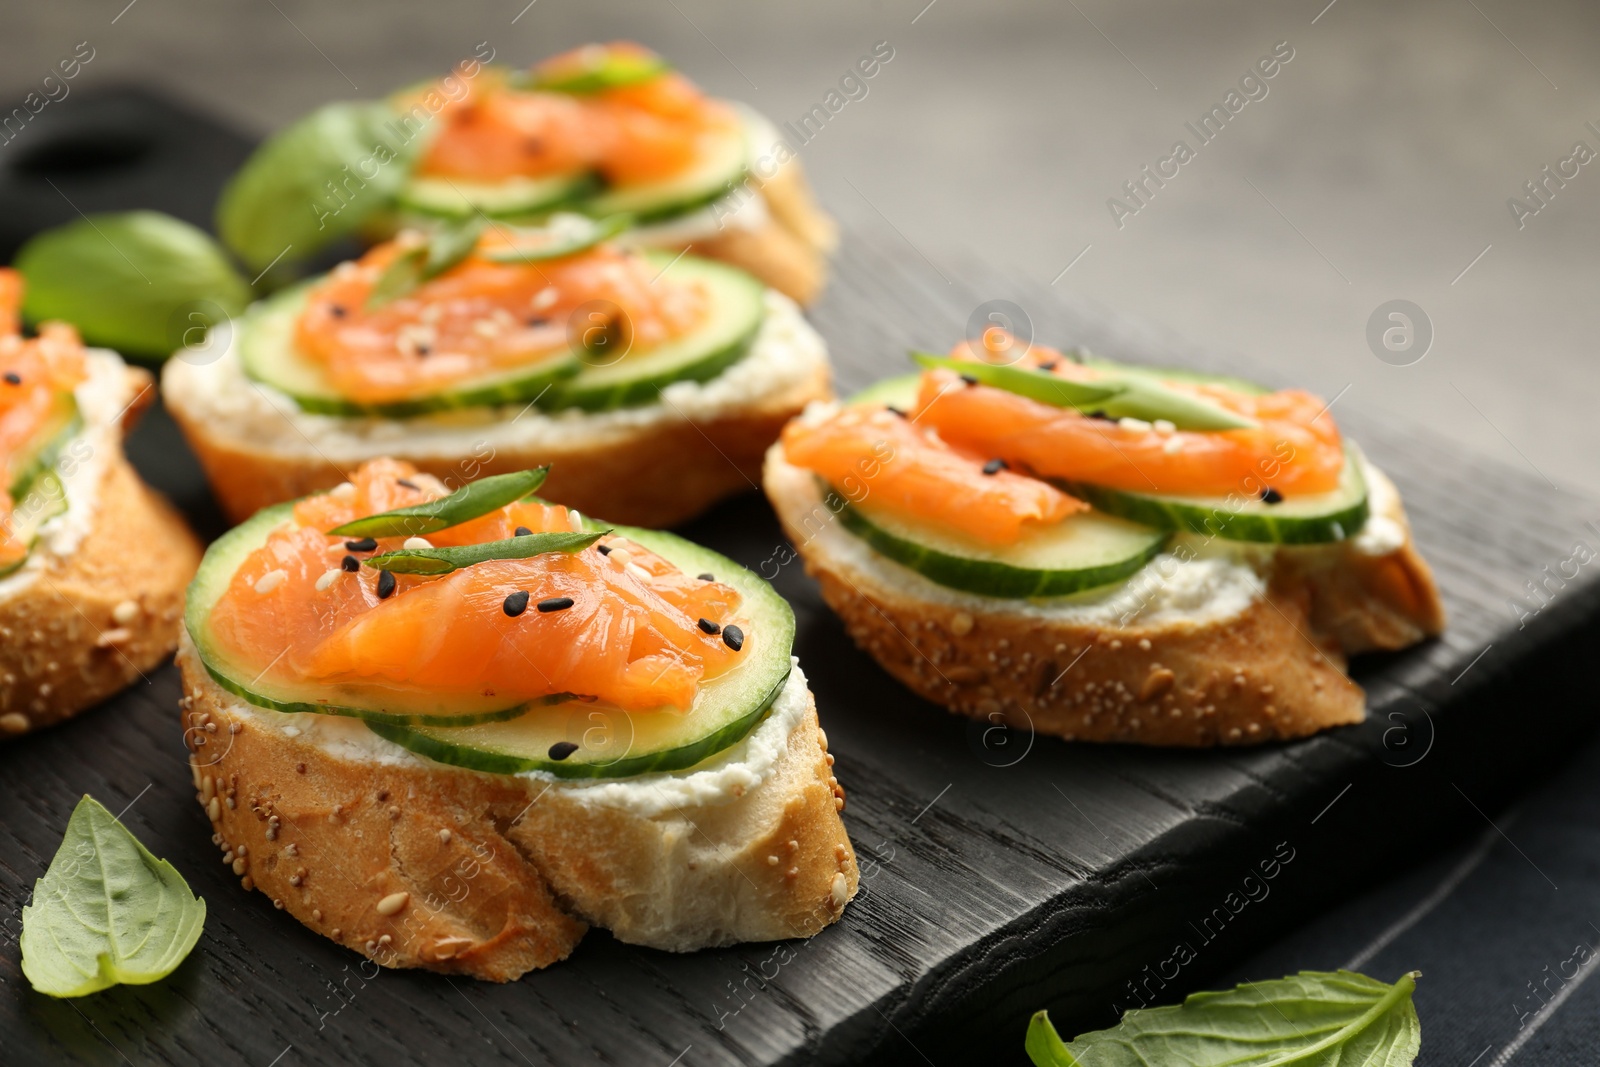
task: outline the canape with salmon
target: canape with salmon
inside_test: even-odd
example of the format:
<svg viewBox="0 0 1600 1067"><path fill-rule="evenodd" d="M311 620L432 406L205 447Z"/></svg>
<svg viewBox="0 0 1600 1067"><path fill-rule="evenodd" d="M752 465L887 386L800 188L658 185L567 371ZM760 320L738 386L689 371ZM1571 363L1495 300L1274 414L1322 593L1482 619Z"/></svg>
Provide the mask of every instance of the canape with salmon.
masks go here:
<svg viewBox="0 0 1600 1067"><path fill-rule="evenodd" d="M408 463L377 458L331 490L264 510L211 546L189 593L179 662L184 678L183 714L197 794L234 873L314 930L391 967L422 967L505 982L566 957L592 924L625 941L675 951L739 942L809 936L837 919L858 885L855 858L839 814L845 803L805 679L793 655L794 614L762 579L726 558L669 534L611 525L533 496L546 476L543 468L483 478L455 491Z"/></svg>
<svg viewBox="0 0 1600 1067"><path fill-rule="evenodd" d="M42 322L33 337L20 331L21 278L14 270L0 269L0 526L0 739L16 737L80 712L128 686L171 654L176 644L183 590L199 563L199 546L179 516L140 481L122 453L122 436L155 395L147 372L127 367L113 352L86 349L71 325Z"/></svg>
<svg viewBox="0 0 1600 1067"><path fill-rule="evenodd" d="M1408 646L1441 632L1444 615L1430 571L1416 550L1397 490L1354 444L1343 438L1324 400L1301 390L1270 391L1237 379L1134 366L1033 345L993 332L942 357L918 353L922 373L884 382L842 404L818 404L788 426L767 456L764 485L791 539L857 642L912 690L963 715L1070 739L1188 746L1244 744L1301 736L1364 718L1365 696L1345 673L1349 655Z"/></svg>
<svg viewBox="0 0 1600 1067"><path fill-rule="evenodd" d="M266 506L340 484L357 465L383 454L402 458L454 485L482 474L553 464L546 495L584 511L650 527L672 525L755 483L763 453L785 423L809 401L831 395L825 346L791 300L735 267L691 255L644 252L613 242L614 226L566 213L535 229L474 220L429 232L406 231L355 261L257 304L234 324L214 357L169 360L162 379L165 400L200 458L224 509L237 521Z"/></svg>
<svg viewBox="0 0 1600 1067"><path fill-rule="evenodd" d="M477 58L465 60L447 77L396 93L385 103L330 105L268 141L230 184L219 205L219 233L256 272L310 256L331 240L357 229L362 236L476 217L536 224L557 211L578 211L597 218L625 215L633 223L626 240L638 246L694 253L734 264L804 304L819 294L836 237L833 223L814 203L793 151L771 123L748 107L709 97L658 55L634 43L586 45L522 71L486 65ZM318 225L309 226L308 199Z"/></svg>

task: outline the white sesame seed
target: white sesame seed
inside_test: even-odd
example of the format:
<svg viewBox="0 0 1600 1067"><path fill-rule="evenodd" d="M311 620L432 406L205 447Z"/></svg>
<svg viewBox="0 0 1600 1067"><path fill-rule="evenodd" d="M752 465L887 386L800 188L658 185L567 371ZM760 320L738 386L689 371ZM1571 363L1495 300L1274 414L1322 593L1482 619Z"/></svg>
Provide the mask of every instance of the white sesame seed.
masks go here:
<svg viewBox="0 0 1600 1067"><path fill-rule="evenodd" d="M574 532L582 532L584 528L581 514L575 509L568 511L568 521L570 529Z"/></svg>
<svg viewBox="0 0 1600 1067"><path fill-rule="evenodd" d="M399 912L409 902L409 892L401 891L383 897L376 906L377 914L384 916L390 916Z"/></svg>
<svg viewBox="0 0 1600 1067"><path fill-rule="evenodd" d="M138 603L130 599L119 602L112 610L112 618L120 626L125 626L137 619L140 611Z"/></svg>
<svg viewBox="0 0 1600 1067"><path fill-rule="evenodd" d="M1136 432L1146 432L1152 429L1152 424L1145 420L1129 417L1123 417L1118 420L1118 427L1124 430Z"/></svg>
<svg viewBox="0 0 1600 1067"><path fill-rule="evenodd" d="M1162 444L1163 452L1167 454L1175 454L1183 451L1184 445L1184 439L1175 436L1171 436Z"/></svg>
<svg viewBox="0 0 1600 1067"><path fill-rule="evenodd" d="M431 542L425 538L418 536L414 536L406 539L403 543L403 548L407 550L430 549L434 547Z"/></svg>
<svg viewBox="0 0 1600 1067"><path fill-rule="evenodd" d="M842 907L846 901L848 893L848 883L843 872L835 874L831 884L831 899L836 908Z"/></svg>
<svg viewBox="0 0 1600 1067"><path fill-rule="evenodd" d="M288 572L282 568L278 568L262 576L254 585L254 590L257 594L266 595L278 588L288 577Z"/></svg>
<svg viewBox="0 0 1600 1067"><path fill-rule="evenodd" d="M620 566L625 568L631 560L631 555L626 548L613 548L608 557Z"/></svg>
<svg viewBox="0 0 1600 1067"><path fill-rule="evenodd" d="M1152 426L1156 432L1163 434L1170 434L1176 432L1176 427L1174 423L1168 420L1162 419L1153 420Z"/></svg>
<svg viewBox="0 0 1600 1067"><path fill-rule="evenodd" d="M344 571L340 568L333 568L326 571L320 576L314 586L318 592L326 591L339 577Z"/></svg>
<svg viewBox="0 0 1600 1067"><path fill-rule="evenodd" d="M629 562L625 566L626 573L638 580L643 582L647 582L651 580L653 576L641 566L635 563Z"/></svg>
<svg viewBox="0 0 1600 1067"><path fill-rule="evenodd" d="M549 308L558 300L559 294L553 286L547 286L534 295L530 304L534 310L541 311Z"/></svg>
<svg viewBox="0 0 1600 1067"><path fill-rule="evenodd" d="M344 498L355 495L357 491L353 483L348 482L344 482L333 489L330 494L336 497Z"/></svg>

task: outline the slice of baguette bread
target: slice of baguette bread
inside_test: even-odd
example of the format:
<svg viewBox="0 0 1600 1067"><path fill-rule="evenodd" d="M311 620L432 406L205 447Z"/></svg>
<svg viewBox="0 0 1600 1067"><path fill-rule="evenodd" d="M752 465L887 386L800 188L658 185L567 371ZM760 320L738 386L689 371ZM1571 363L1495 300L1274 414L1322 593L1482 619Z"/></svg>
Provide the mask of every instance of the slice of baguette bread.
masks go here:
<svg viewBox="0 0 1600 1067"><path fill-rule="evenodd" d="M830 395L830 373L824 344L789 298L768 290L766 318L748 354L718 377L705 383L681 382L670 386L656 403L604 413L545 413L530 407L469 409L406 419L354 418L305 414L286 396L247 377L230 347L209 363L175 358L166 364L162 384L166 403L201 462L226 515L238 522L264 507L338 485L359 464L382 455L403 459L454 487L481 476L553 464L541 494L552 500L625 524L664 528L686 520L722 498L755 487L765 450L786 422L812 400Z"/></svg>
<svg viewBox="0 0 1600 1067"><path fill-rule="evenodd" d="M1365 715L1365 695L1345 674L1347 655L1368 650L1400 648L1442 631L1443 613L1431 573L1415 549L1398 493L1386 477L1363 459L1373 515L1360 535L1335 545L1302 549L1197 541L1194 559L1163 553L1125 583L1078 597L1033 601L986 597L948 589L873 551L836 521L810 472L786 463L781 445L773 445L766 462L765 488L793 544L856 643L914 692L963 715L1072 740L1191 746L1246 744L1304 736L1331 726L1359 722Z"/></svg>
<svg viewBox="0 0 1600 1067"><path fill-rule="evenodd" d="M112 352L88 352L89 379L76 391L85 429L64 448L55 466L69 501L66 513L46 523L24 567L0 580L0 738L12 738L69 717L122 690L161 663L176 647L185 589L199 562L201 548L179 515L141 481L122 453L122 435L156 395L148 372L126 366Z"/></svg>
<svg viewBox="0 0 1600 1067"><path fill-rule="evenodd" d="M308 927L389 967L418 967L504 982L567 957L590 925L608 928L621 941L672 951L809 936L838 919L859 883L855 856L840 817L844 802L804 676L796 666L767 719L740 743L691 770L611 781L486 774L435 763L379 738L353 718L275 713L254 707L214 684L186 636L177 658L184 677L183 719L198 798L213 826L215 842L246 889L258 888Z"/></svg>

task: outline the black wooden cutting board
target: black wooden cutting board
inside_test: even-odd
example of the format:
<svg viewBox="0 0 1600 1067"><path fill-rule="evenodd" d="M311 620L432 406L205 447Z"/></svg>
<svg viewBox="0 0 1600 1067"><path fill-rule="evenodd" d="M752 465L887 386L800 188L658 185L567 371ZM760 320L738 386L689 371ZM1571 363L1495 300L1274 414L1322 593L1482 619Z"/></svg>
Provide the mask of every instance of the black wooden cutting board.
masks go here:
<svg viewBox="0 0 1600 1067"><path fill-rule="evenodd" d="M1398 481L1445 596L1452 626L1443 641L1356 665L1371 698L1371 721L1291 746L1195 753L1080 746L977 729L909 696L852 646L787 551L775 520L755 494L726 504L684 532L770 575L798 611L799 645L850 800L845 818L863 865L862 891L840 923L808 942L673 955L625 946L596 930L566 963L503 987L415 972L384 972L302 928L222 867L190 784L177 718L178 678L169 666L80 720L0 748L0 1063L168 1064L630 1064L1018 1062L1027 1015L1047 1005L1065 1030L1104 1024L1143 999L1171 1001L1292 922L1450 836L1480 829L1507 798L1569 749L1594 718L1590 663L1600 635L1600 588L1587 565L1570 581L1555 579L1579 542L1600 548L1600 504L1407 428L1352 395L1340 407L1341 422ZM98 797L183 874L208 903L207 929L192 957L167 981L64 1002L33 994L18 968L19 914L82 793ZM1162 335L979 266L932 265L893 232L847 235L828 296L815 313L846 388L904 369L904 348L949 344L980 300L1005 297L1028 309L1041 340L1084 344L1134 360L1236 370ZM21 168L0 156L0 209L5 241L83 210L156 205L203 221L220 178L248 146L238 137L137 94L73 98L58 132L39 121L27 135L68 139ZM218 516L171 422L155 411L129 446L139 468L214 535ZM105 126L104 108L134 146L104 153L71 138ZM1520 619L1511 604L1532 580L1554 590L1538 615Z"/></svg>

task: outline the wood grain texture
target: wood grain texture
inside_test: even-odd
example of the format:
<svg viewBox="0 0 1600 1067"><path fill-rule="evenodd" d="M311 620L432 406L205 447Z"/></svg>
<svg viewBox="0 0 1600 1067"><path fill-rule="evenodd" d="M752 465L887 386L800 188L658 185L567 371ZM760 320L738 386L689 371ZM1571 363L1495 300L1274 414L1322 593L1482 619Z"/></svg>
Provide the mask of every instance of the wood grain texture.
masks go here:
<svg viewBox="0 0 1600 1067"><path fill-rule="evenodd" d="M1170 1001L1295 921L1445 836L1477 831L1508 797L1559 759L1594 716L1581 694L1600 627L1600 589L1587 566L1523 626L1508 602L1584 542L1600 545L1600 503L1554 491L1537 477L1409 432L1350 395L1338 417L1404 492L1421 547L1436 569L1452 625L1443 639L1399 654L1357 661L1356 675L1372 697L1369 722L1302 742L1250 751L1178 752L1076 746L1017 733L995 735L912 698L855 648L820 602L759 496L733 500L684 532L771 576L797 609L799 645L850 802L844 815L861 863L861 892L840 923L809 941L675 955L623 946L596 930L565 963L502 988L428 974L384 972L304 929L223 868L194 798L178 721L176 674L166 666L106 706L0 752L0 1052L6 1063L295 1064L785 1064L1018 1062L1027 1014L1048 1005L1063 1028L1104 1024L1132 1004L1128 982ZM17 966L18 912L54 851L74 801L87 791L118 812L155 853L172 860L209 904L206 931L192 957L166 982L60 1003L31 993ZM1132 359L1248 371L1050 290L967 264L950 284L893 232L846 235L833 284L816 312L846 389L902 368L905 347L948 344L981 298L1006 297L1028 309L1041 339L1085 344ZM157 411L129 446L136 464L214 534L216 517L171 425Z"/></svg>

